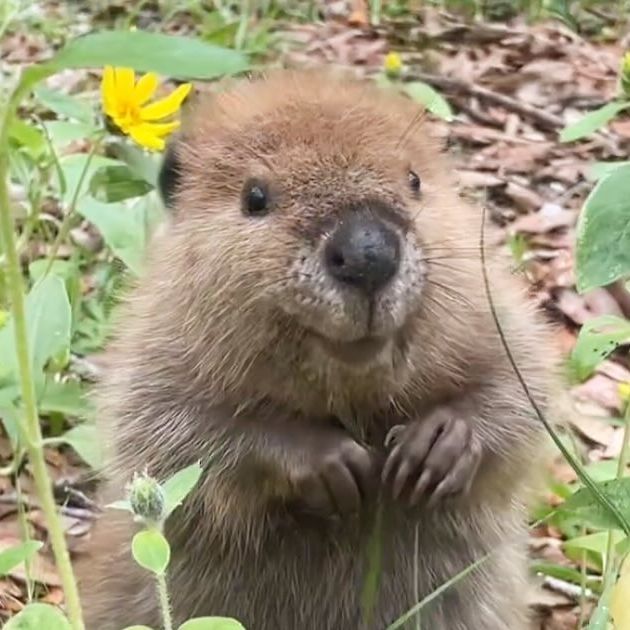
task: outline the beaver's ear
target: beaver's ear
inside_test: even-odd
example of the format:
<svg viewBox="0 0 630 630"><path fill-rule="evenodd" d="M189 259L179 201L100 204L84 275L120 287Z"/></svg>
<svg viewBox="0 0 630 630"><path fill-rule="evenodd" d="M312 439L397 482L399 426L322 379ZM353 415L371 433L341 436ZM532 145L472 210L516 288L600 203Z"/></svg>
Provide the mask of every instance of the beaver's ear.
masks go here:
<svg viewBox="0 0 630 630"><path fill-rule="evenodd" d="M180 140L174 137L167 147L163 159L158 176L158 190L162 198L164 205L169 209L173 209L176 194L179 188L181 181L181 165L178 153Z"/></svg>

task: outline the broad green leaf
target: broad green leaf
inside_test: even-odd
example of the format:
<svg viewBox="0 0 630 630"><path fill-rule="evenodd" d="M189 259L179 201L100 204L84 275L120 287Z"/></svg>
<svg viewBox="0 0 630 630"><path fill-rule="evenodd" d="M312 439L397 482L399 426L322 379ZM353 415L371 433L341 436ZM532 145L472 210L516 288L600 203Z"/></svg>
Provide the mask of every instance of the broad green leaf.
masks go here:
<svg viewBox="0 0 630 630"><path fill-rule="evenodd" d="M54 260L51 266L49 274L58 276L66 281L72 274L77 273L77 267L75 263L67 260ZM45 258L42 258L35 260L29 264L29 275L33 283L36 283L45 273L48 270L49 260Z"/></svg>
<svg viewBox="0 0 630 630"><path fill-rule="evenodd" d="M49 359L67 350L70 342L71 312L67 294L63 281L55 276L49 276L36 283L26 298L26 314L29 345L30 364L36 379L41 382L43 367ZM17 366L14 339L13 321L11 320L0 332L0 379L9 374L17 374Z"/></svg>
<svg viewBox="0 0 630 630"><path fill-rule="evenodd" d="M7 575L17 566L36 553L44 544L39 541L30 540L32 541L26 541L12 548L0 552L0 575Z"/></svg>
<svg viewBox="0 0 630 630"><path fill-rule="evenodd" d="M586 174L587 178L592 181L597 181L608 175L618 168L624 166L630 166L630 161L611 161L609 162L596 162L591 165Z"/></svg>
<svg viewBox="0 0 630 630"><path fill-rule="evenodd" d="M587 198L578 221L576 257L577 269L577 290L582 293L594 288L607 285L630 273L630 164L616 169L609 175L598 182Z"/></svg>
<svg viewBox="0 0 630 630"><path fill-rule="evenodd" d="M72 142L87 138L93 135L95 131L94 127L83 123L72 122L61 120L57 120L44 123L45 128L49 135L52 145L58 150L63 148Z"/></svg>
<svg viewBox="0 0 630 630"><path fill-rule="evenodd" d="M611 102L598 109L588 113L578 121L567 126L560 132L560 142L568 142L583 138L589 135L603 127L619 113L625 109L630 108L630 102Z"/></svg>
<svg viewBox="0 0 630 630"><path fill-rule="evenodd" d="M124 141L118 140L111 143L111 148L115 156L122 161L129 167L133 174L142 179L155 188L158 182L158 175L162 159L160 156L144 151L134 144Z"/></svg>
<svg viewBox="0 0 630 630"><path fill-rule="evenodd" d="M601 531L594 533L576 537L568 540L563 543L563 547L567 550L584 550L593 552L603 559L605 557L608 543L608 531ZM614 544L618 544L625 539L625 535L618 531L614 531L613 536Z"/></svg>
<svg viewBox="0 0 630 630"><path fill-rule="evenodd" d="M132 554L137 563L144 568L158 575L162 575L167 568L170 558L170 548L168 543L162 534L157 529L149 529L138 532L134 537L132 541Z"/></svg>
<svg viewBox="0 0 630 630"><path fill-rule="evenodd" d="M606 508L600 505L589 488L582 488L566 500L558 510L569 514L588 527L612 529L619 529L619 525ZM630 518L630 478L620 478L596 484L601 490L618 508L626 517L626 519Z"/></svg>
<svg viewBox="0 0 630 630"><path fill-rule="evenodd" d="M35 97L41 103L50 110L58 115L92 125L94 121L94 111L93 106L81 99L64 93L58 90L54 90L41 85L34 90Z"/></svg>
<svg viewBox="0 0 630 630"><path fill-rule="evenodd" d="M77 68L100 67L107 65L131 67L137 71L147 72L151 71L167 76L190 79L213 79L223 75L239 73L248 68L247 56L239 52L205 43L193 38L141 31L119 31L94 32L71 40L47 65L57 71L63 68Z"/></svg>
<svg viewBox="0 0 630 630"><path fill-rule="evenodd" d="M170 515L176 507L180 505L197 483L203 470L198 462L183 469L175 474L168 480L161 485L164 492L166 500L166 516Z"/></svg>
<svg viewBox="0 0 630 630"><path fill-rule="evenodd" d="M87 196L78 207L78 212L96 226L107 244L118 257L136 274L140 273L144 256L146 240L146 210L141 206L137 205L129 207L120 203L114 204L103 203Z"/></svg>
<svg viewBox="0 0 630 630"><path fill-rule="evenodd" d="M441 94L436 91L433 87L423 82L417 82L404 83L403 91L415 101L425 106L431 112L443 119L449 121L453 119L452 111L449 104Z"/></svg>
<svg viewBox="0 0 630 630"><path fill-rule="evenodd" d="M608 630L609 626L610 612L610 599L612 591L612 585L601 594L596 607L589 621L587 628L587 630ZM623 626L616 626L617 630L624 630Z"/></svg>
<svg viewBox="0 0 630 630"><path fill-rule="evenodd" d="M178 630L245 630L245 627L239 622L233 618L219 617L204 617L200 618L190 619L180 626Z"/></svg>
<svg viewBox="0 0 630 630"><path fill-rule="evenodd" d="M135 175L127 165L122 164L114 166L107 166L96 171L90 181L89 188L90 194L99 201L106 203L112 203L125 200L129 198L142 196L154 188L143 179Z"/></svg>
<svg viewBox="0 0 630 630"><path fill-rule="evenodd" d="M589 321L581 328L576 344L573 349L570 358L570 367L579 380L587 378L602 361L620 345L630 340L630 321L614 316L601 316Z"/></svg>
<svg viewBox="0 0 630 630"><path fill-rule="evenodd" d="M23 147L28 150L29 154L35 159L39 158L46 150L47 145L45 137L40 129L34 125L14 117L9 127L9 136L10 140Z"/></svg>
<svg viewBox="0 0 630 630"><path fill-rule="evenodd" d="M81 189L77 198L79 200L88 195L90 182L96 171L103 167L121 165L120 161L99 155L94 155L90 156L84 153L76 153L60 158L59 163L65 182L65 190L63 193L63 200L67 205L72 201L75 196L78 185L81 180L83 171L85 170L83 177Z"/></svg>
<svg viewBox="0 0 630 630"><path fill-rule="evenodd" d="M60 381L49 379L48 378L38 405L41 412L45 414L54 412L61 413L66 416L72 416L82 418L86 417L89 407L87 396L87 392L80 382L72 380L70 381Z"/></svg>
<svg viewBox="0 0 630 630"><path fill-rule="evenodd" d="M55 441L62 442L69 444L91 468L97 470L102 466L103 462L102 441L94 424L90 422L82 422L66 432L58 438L54 438Z"/></svg>
<svg viewBox="0 0 630 630"><path fill-rule="evenodd" d="M37 603L30 603L19 613L15 616L9 619L4 626L4 630L72 630L70 624L59 609L47 604Z"/></svg>

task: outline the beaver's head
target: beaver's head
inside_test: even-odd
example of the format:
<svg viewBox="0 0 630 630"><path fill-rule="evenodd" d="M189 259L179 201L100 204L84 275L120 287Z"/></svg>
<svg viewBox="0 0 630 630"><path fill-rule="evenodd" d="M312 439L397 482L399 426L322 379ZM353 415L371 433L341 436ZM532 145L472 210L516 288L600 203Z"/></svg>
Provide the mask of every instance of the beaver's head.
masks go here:
<svg viewBox="0 0 630 630"><path fill-rule="evenodd" d="M455 211L437 198L438 150L418 128L418 107L400 96L391 96L375 86L340 82L326 75L281 73L266 79L243 83L197 105L183 133L170 150L161 175L162 193L173 208L174 229L184 229L191 268L210 308L228 302L232 309L224 309L225 327L237 326L241 313L256 312L256 318L247 318L247 325L284 331L303 346L347 364L365 365L400 344L422 304L429 282L425 246L446 245L443 230L444 215Z"/></svg>

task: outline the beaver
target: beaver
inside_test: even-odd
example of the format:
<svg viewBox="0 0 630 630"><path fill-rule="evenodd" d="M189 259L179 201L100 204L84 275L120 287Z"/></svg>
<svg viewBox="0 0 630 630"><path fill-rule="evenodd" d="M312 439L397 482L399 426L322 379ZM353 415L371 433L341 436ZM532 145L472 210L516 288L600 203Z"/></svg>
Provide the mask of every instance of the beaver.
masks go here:
<svg viewBox="0 0 630 630"><path fill-rule="evenodd" d="M232 82L219 93L194 102L165 157L158 184L171 214L167 225L151 244L144 273L124 306L99 392L99 415L109 449L103 502L119 499L133 472L145 470L160 480L199 460L205 471L196 489L170 517L164 529L173 549L168 579L175 622L206 615L231 615L251 630L383 630L431 592L477 560L481 564L421 610L422 625L429 630L521 630L527 627L526 507L538 472L544 436L507 358L489 308L479 252L480 211L461 202L450 161L414 102L371 84L318 71L282 71ZM94 525L89 557L80 573L88 630L118 630L135 622L160 627L153 578L131 560L130 543L135 527L129 515L110 509ZM539 406L548 405L553 362L547 327L513 276L494 263L489 269L497 313L512 353ZM366 582L378 576L369 606L365 604Z"/></svg>

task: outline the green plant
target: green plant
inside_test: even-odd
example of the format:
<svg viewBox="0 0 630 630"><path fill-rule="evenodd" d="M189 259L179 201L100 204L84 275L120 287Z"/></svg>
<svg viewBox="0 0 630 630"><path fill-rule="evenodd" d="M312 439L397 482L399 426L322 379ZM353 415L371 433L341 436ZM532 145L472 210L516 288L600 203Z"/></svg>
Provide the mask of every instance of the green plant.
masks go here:
<svg viewBox="0 0 630 630"><path fill-rule="evenodd" d="M139 565L153 574L156 580L156 588L159 600L164 630L173 630L166 575L170 559L170 546L162 531L167 518L184 500L197 483L202 473L202 467L197 463L180 471L162 484L145 474L137 475L128 487L128 498L109 506L131 512L143 527L132 539L132 549L133 557ZM243 626L235 619L223 617L205 617L187 620L177 630L244 630ZM144 628L150 630L144 626L133 626L125 630Z"/></svg>
<svg viewBox="0 0 630 630"><path fill-rule="evenodd" d="M67 369L71 351L79 332L85 332L91 306L78 289L78 274L83 267L98 269L100 262L87 250L65 262L56 258L76 222L78 213L96 224L112 251L133 270L138 271L148 233L161 218L154 188L156 163L138 149L108 135L92 103L37 86L42 80L62 69L124 64L137 70L145 70L178 77L208 79L244 70L248 62L242 54L187 38L148 33L107 31L75 39L48 62L27 68L11 91L6 94L0 113L0 306L9 305L11 313L0 328L0 415L15 452L12 468L17 470L25 456L30 462L65 594L68 619L52 606L32 602L5 627L10 628L83 628L82 613L73 572L44 459L44 445L70 444L91 465L98 466L100 459L91 423L81 422L65 432L57 420L67 415L82 418L90 413L84 402L82 385ZM35 236L52 242L49 257L32 262L24 276L19 257L23 247ZM17 119L16 112L27 103L30 95L35 95L35 109L41 105L67 119L47 124L40 122L34 110L32 122ZM9 175L27 191L25 217L16 219L9 196ZM57 201L63 213L52 237L49 220L40 211L45 191ZM12 555L25 562L40 544L26 539L22 546L0 555L0 570ZM87 153L61 157L59 149L69 139L86 139L93 148ZM104 157L99 153L106 142L121 158ZM51 436L44 438L40 415L48 417ZM106 269L116 268L116 260L106 261Z"/></svg>

